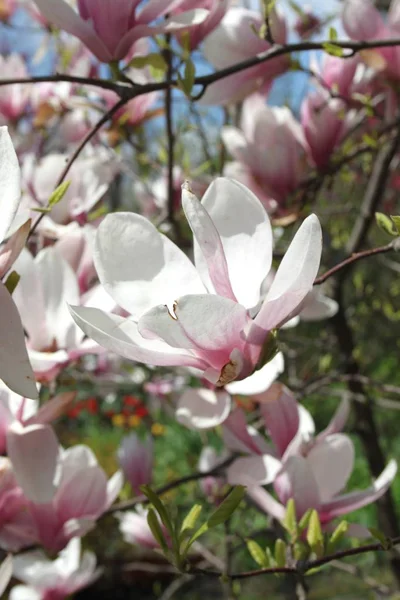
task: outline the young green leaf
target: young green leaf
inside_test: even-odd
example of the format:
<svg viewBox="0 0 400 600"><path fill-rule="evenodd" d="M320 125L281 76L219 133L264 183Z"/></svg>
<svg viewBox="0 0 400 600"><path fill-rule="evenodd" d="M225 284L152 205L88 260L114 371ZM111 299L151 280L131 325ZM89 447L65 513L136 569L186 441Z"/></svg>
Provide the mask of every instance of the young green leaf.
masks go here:
<svg viewBox="0 0 400 600"><path fill-rule="evenodd" d="M285 567L286 565L286 545L283 539L277 539L275 543L275 547L274 552L275 560L278 567Z"/></svg>
<svg viewBox="0 0 400 600"><path fill-rule="evenodd" d="M168 512L165 506L161 500L153 490L147 485L140 486L140 488L144 495L146 496L160 516L162 522L172 536L174 532L172 522L168 514Z"/></svg>
<svg viewBox="0 0 400 600"><path fill-rule="evenodd" d="M317 556L318 558L323 556L324 550L324 539L322 531L319 517L318 512L314 509L311 514L308 528L307 533L307 540L309 545L312 550Z"/></svg>
<svg viewBox="0 0 400 600"><path fill-rule="evenodd" d="M253 540L248 539L246 542L249 552L255 562L262 568L267 568L271 566L269 557L263 550L259 544Z"/></svg>
<svg viewBox="0 0 400 600"><path fill-rule="evenodd" d="M347 521L341 521L338 525L330 537L327 546L327 553L329 554L333 553L336 549L338 545L345 535L348 529L348 525Z"/></svg>
<svg viewBox="0 0 400 600"><path fill-rule="evenodd" d="M246 488L243 486L235 486L232 490L216 510L209 518L207 521L209 529L217 526L225 522L229 519L240 503L244 496Z"/></svg>
<svg viewBox="0 0 400 600"><path fill-rule="evenodd" d="M192 508L187 515L184 520L181 527L180 532L183 533L194 528L199 517L202 509L202 505L197 504L192 507Z"/></svg>
<svg viewBox="0 0 400 600"><path fill-rule="evenodd" d="M304 530L308 527L312 512L313 509L308 509L304 514L300 520L298 525L300 532Z"/></svg>
<svg viewBox="0 0 400 600"><path fill-rule="evenodd" d="M150 507L147 514L147 522L152 533L159 545L162 549L164 553L168 551L167 545L159 523L157 515L154 509Z"/></svg>
<svg viewBox="0 0 400 600"><path fill-rule="evenodd" d="M343 49L335 44L330 42L326 42L322 44L324 50L329 54L333 56L342 57L343 55Z"/></svg>
<svg viewBox="0 0 400 600"><path fill-rule="evenodd" d="M65 195L71 183L71 181L64 181L53 191L50 197L48 204L48 208L50 209L61 201Z"/></svg>
<svg viewBox="0 0 400 600"><path fill-rule="evenodd" d="M376 211L375 216L376 222L379 228L383 230L386 233L392 236L397 236L398 232L396 227L396 223L394 222L393 217L389 217L383 213L377 212Z"/></svg>
<svg viewBox="0 0 400 600"><path fill-rule="evenodd" d="M297 534L298 530L297 523L295 502L292 497L287 503L285 516L282 523L283 527L287 530L291 537L293 542L297 538Z"/></svg>
<svg viewBox="0 0 400 600"><path fill-rule="evenodd" d="M20 275L15 271L12 271L8 276L5 282L5 286L10 294L12 294L16 288L18 284L20 279Z"/></svg>
<svg viewBox="0 0 400 600"><path fill-rule="evenodd" d="M395 227L397 231L397 234L400 235L400 216L392 216L390 217L393 222Z"/></svg>
<svg viewBox="0 0 400 600"><path fill-rule="evenodd" d="M132 59L129 63L128 67L132 68L141 69L147 67L151 67L159 71L165 72L169 68L164 58L161 54L155 53L149 53L151 54L141 56L137 56Z"/></svg>

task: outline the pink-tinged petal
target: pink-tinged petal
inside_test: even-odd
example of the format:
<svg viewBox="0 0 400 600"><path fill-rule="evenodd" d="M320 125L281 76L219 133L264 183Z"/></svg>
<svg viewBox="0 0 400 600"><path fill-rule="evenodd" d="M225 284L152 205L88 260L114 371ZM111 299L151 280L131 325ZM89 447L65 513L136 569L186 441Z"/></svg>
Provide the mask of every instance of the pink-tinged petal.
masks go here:
<svg viewBox="0 0 400 600"><path fill-rule="evenodd" d="M318 487L321 502L326 502L344 489L353 470L355 453L353 444L350 438L342 434L333 434L324 439L322 442L317 442L311 449L308 454L307 459L308 463L311 468Z"/></svg>
<svg viewBox="0 0 400 600"><path fill-rule="evenodd" d="M400 32L400 1L398 0L392 0L390 4L388 15L388 20L391 28L395 30L397 33Z"/></svg>
<svg viewBox="0 0 400 600"><path fill-rule="evenodd" d="M198 102L202 106L223 106L241 101L247 96L260 89L263 84L263 80L257 77L258 72L250 68L245 70L228 76L207 86L206 90ZM267 94L265 85L263 88Z"/></svg>
<svg viewBox="0 0 400 600"><path fill-rule="evenodd" d="M160 234L154 226L144 217L131 213L116 213L106 217L99 227L96 239L95 264L101 282L107 291L121 307L128 311L134 318L138 318L149 309L159 304L171 305L176 299L185 294L205 293L199 276L193 265L182 251L164 235Z"/></svg>
<svg viewBox="0 0 400 600"><path fill-rule="evenodd" d="M229 393L235 395L250 395L254 396L253 400L257 402L262 402L261 396L264 391L268 389L284 370L284 360L283 355L280 351L274 358L260 369L256 371L251 375L243 380L235 381L225 386Z"/></svg>
<svg viewBox="0 0 400 600"><path fill-rule="evenodd" d="M350 410L350 403L349 399L345 397L340 403L338 408L334 414L331 420L326 429L321 432L317 437L317 441L320 441L326 438L327 436L341 432L345 426L349 416Z"/></svg>
<svg viewBox="0 0 400 600"><path fill-rule="evenodd" d="M231 397L226 391L218 391L202 388L196 389L187 389L181 396L179 400L176 412L176 417L179 422L191 429L208 429L216 426L224 422L228 417L231 407Z"/></svg>
<svg viewBox="0 0 400 600"><path fill-rule="evenodd" d="M185 183L182 187L182 205L184 212L206 264L207 273L213 287L212 289L219 295L236 301L229 277L227 261L225 255L220 236L209 214L193 193L188 183Z"/></svg>
<svg viewBox="0 0 400 600"><path fill-rule="evenodd" d="M309 508L319 509L321 503L320 499L318 486L312 469L307 459L301 456L294 456L289 458L282 470L282 474L277 477L274 484L278 496L280 500L285 506L290 498L294 498L297 514L300 518Z"/></svg>
<svg viewBox="0 0 400 600"><path fill-rule="evenodd" d="M57 507L57 512L64 522L71 519L88 518L97 518L105 509L107 505L107 479L103 470L97 466L92 466L75 472L60 485L55 495L54 501Z"/></svg>
<svg viewBox="0 0 400 600"><path fill-rule="evenodd" d="M0 597L2 596L11 578L13 571L13 560L12 555L8 555L3 561L0 567Z"/></svg>
<svg viewBox="0 0 400 600"><path fill-rule="evenodd" d="M31 254L27 249L23 249L15 263L14 268L21 277L16 288L13 293L14 300L19 311L24 328L28 335L30 347L38 350L49 347L53 341L48 330L46 317L44 291L42 284L40 271L37 263Z"/></svg>
<svg viewBox="0 0 400 600"><path fill-rule="evenodd" d="M261 510L270 515L274 518L280 521L285 517L286 510L284 506L280 503L275 500L268 492L261 487L256 485L250 485L247 490L247 494L252 500Z"/></svg>
<svg viewBox="0 0 400 600"><path fill-rule="evenodd" d="M324 503L323 510L330 515L330 518L334 518L361 508L376 501L387 491L394 479L397 472L397 464L395 460L391 460L384 470L371 487L364 491L357 491L344 494L329 502Z"/></svg>
<svg viewBox="0 0 400 600"><path fill-rule="evenodd" d="M112 60L113 56L102 41L96 34L90 23L84 21L71 7L68 3L63 0L34 0L42 15L45 19L54 25L80 39L101 62L108 62Z"/></svg>
<svg viewBox="0 0 400 600"><path fill-rule="evenodd" d="M242 409L236 408L229 416L224 423L222 430L224 443L229 449L233 451L259 455L270 453L270 449L264 438L260 435L256 429L247 425L245 413Z"/></svg>
<svg viewBox="0 0 400 600"><path fill-rule="evenodd" d="M68 353L64 350L59 350L55 352L42 352L29 349L29 358L34 372L37 377L41 379L45 379L50 382L59 372L62 367L66 365L69 361Z"/></svg>
<svg viewBox="0 0 400 600"><path fill-rule="evenodd" d="M4 285L0 281L0 377L9 388L22 396L29 398L37 398L38 394L34 375L29 360L25 342L25 338L22 323L16 306L13 299Z"/></svg>
<svg viewBox="0 0 400 600"><path fill-rule="evenodd" d="M55 492L54 480L59 453L59 445L54 432L50 426L32 425L24 428L20 423L13 423L9 429L7 436L7 451L13 466L16 479L27 498L36 503L43 504L51 501Z"/></svg>
<svg viewBox="0 0 400 600"><path fill-rule="evenodd" d="M270 455L264 455L260 456L254 456L239 458L227 469L227 480L232 485L254 485L254 482L259 485L266 485L273 482L282 468L282 464L280 460Z"/></svg>
<svg viewBox="0 0 400 600"><path fill-rule="evenodd" d="M289 389L282 384L275 383L265 392L258 396L258 401L261 402L260 410L271 438L278 451L280 456L283 456L288 446L298 432L300 419L297 401Z"/></svg>
<svg viewBox="0 0 400 600"><path fill-rule="evenodd" d="M122 488L124 483L124 479L122 471L118 470L107 482L106 497L106 508L110 507L117 498Z"/></svg>
<svg viewBox="0 0 400 600"><path fill-rule="evenodd" d="M1 216L0 223L0 243L3 241L12 222L19 206L21 193L20 180L20 170L17 156L14 149L7 127L0 127L0 212Z"/></svg>
<svg viewBox="0 0 400 600"><path fill-rule="evenodd" d="M279 267L270 289L255 320L255 325L267 330L273 329L281 325L292 316L294 316L299 309L304 299L311 290L319 268L322 250L322 235L320 223L316 215L312 214L304 221L291 243Z"/></svg>
<svg viewBox="0 0 400 600"><path fill-rule="evenodd" d="M370 0L346 0L343 7L342 18L343 24L346 32L352 39L361 40L369 40L375 37L379 32L380 28L384 27L384 23L379 11L375 8Z"/></svg>
<svg viewBox="0 0 400 600"><path fill-rule="evenodd" d="M63 392L52 398L42 405L36 414L24 421L25 426L32 424L45 424L50 423L63 415L73 402L75 399L78 392Z"/></svg>
<svg viewBox="0 0 400 600"><path fill-rule="evenodd" d="M61 534L56 541L56 550L62 550L67 542L76 537L82 537L92 530L93 530L96 524L95 520L90 518L73 518L65 522L62 528Z"/></svg>
<svg viewBox="0 0 400 600"><path fill-rule="evenodd" d="M224 144L229 153L238 161L248 164L250 157L248 150L248 144L246 139L242 131L236 127L230 126L224 126L221 131L221 137Z"/></svg>
<svg viewBox="0 0 400 600"><path fill-rule="evenodd" d="M22 251L24 247L30 231L31 221L29 218L9 239L0 249L0 277L3 277L11 267Z"/></svg>
<svg viewBox="0 0 400 600"><path fill-rule="evenodd" d="M238 182L227 178L217 178L209 187L202 200L202 204L214 223L222 242L228 266L229 277L233 291L239 303L248 308L252 308L258 304L260 297L260 288L271 267L273 244L272 231L268 216L258 198L247 188ZM206 270L200 249L195 242L194 247L196 267L201 271L203 281Z"/></svg>
<svg viewBox="0 0 400 600"><path fill-rule="evenodd" d="M138 331L137 324L130 320L116 315L105 313L98 309L76 306L70 308L73 318L84 333L105 348L129 359L158 366L174 366L181 365L194 367L203 370L208 367L206 362L194 356L172 348L163 342L156 340L148 340L142 337Z"/></svg>
<svg viewBox="0 0 400 600"><path fill-rule="evenodd" d="M312 291L306 296L302 309L299 316L303 321L317 321L331 318L338 312L338 303L334 300L322 294L315 286Z"/></svg>
<svg viewBox="0 0 400 600"><path fill-rule="evenodd" d="M315 425L311 415L307 409L300 404L298 404L299 422L298 430L295 436L289 444L284 453L283 460L286 461L290 457L301 453L303 446L307 446L315 432Z"/></svg>

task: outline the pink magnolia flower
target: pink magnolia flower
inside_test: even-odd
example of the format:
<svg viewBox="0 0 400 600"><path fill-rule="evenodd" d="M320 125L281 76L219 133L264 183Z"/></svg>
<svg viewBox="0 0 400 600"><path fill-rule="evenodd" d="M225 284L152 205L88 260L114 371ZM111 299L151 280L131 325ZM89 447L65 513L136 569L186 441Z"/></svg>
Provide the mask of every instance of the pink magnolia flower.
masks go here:
<svg viewBox="0 0 400 600"><path fill-rule="evenodd" d="M268 342L271 330L278 328L300 311L303 300L312 287L319 265L322 247L320 223L315 215L308 217L297 232L279 268L267 296L260 303L260 288L271 267L273 239L269 219L261 203L247 188L232 180L221 178L211 184L200 203L186 184L183 188L182 200L185 213L194 235L194 266L182 251L143 217L132 213L119 213L108 215L99 227L96 239L95 262L100 281L110 295L131 317L125 318L88 307L70 307L73 317L86 334L108 349L130 359L158 366L182 366L194 368L212 383L220 387L236 379L245 379L258 367L264 344Z"/></svg>
<svg viewBox="0 0 400 600"><path fill-rule="evenodd" d="M9 388L18 393L29 398L37 398L37 392L34 375L29 360L25 342L25 338L20 316L14 301L4 284L0 280L0 377ZM0 127L0 243L4 241L7 237L20 203L20 173L18 160L6 127ZM29 225L24 224L10 239L0 251L0 274L2 277L10 267L23 246L29 231Z"/></svg>
<svg viewBox="0 0 400 600"><path fill-rule="evenodd" d="M16 121L26 114L26 109L29 103L31 86L26 84L17 84L9 86L0 86L0 124ZM25 63L22 57L17 54L12 54L7 57L0 56L0 79L17 78L25 78L29 77Z"/></svg>
<svg viewBox="0 0 400 600"><path fill-rule="evenodd" d="M108 482L104 471L100 468L92 451L84 445L78 445L66 450L60 447L53 430L48 425L30 425L25 427L15 422L9 429L7 436L7 447L9 456L12 463L16 479L29 502L29 511L34 521L40 542L49 550L60 551L74 536L81 536L94 527L96 521L114 501L120 491L123 481L121 472L117 471Z"/></svg>
<svg viewBox="0 0 400 600"><path fill-rule="evenodd" d="M173 33L183 30L200 23L207 17L208 12L201 9L192 10L166 18L161 24L150 26L149 23L172 12L182 1L152 0L144 4L139 12L137 10L140 0L77 0L78 13L64 0L35 0L36 4L44 17L52 24L80 39L101 62L110 62L124 59L134 42L141 38L162 33Z"/></svg>
<svg viewBox="0 0 400 600"><path fill-rule="evenodd" d="M198 47L200 44L218 25L227 11L229 4L229 0L183 0L173 12L176 15L194 8L203 8L209 11L207 17L199 24L191 27L187 32L189 43L189 48L192 50ZM178 39L182 39L183 35L178 35Z"/></svg>
<svg viewBox="0 0 400 600"><path fill-rule="evenodd" d="M29 546L37 542L35 526L32 518L27 509L27 501L22 490L17 483L10 460L5 457L0 457L0 547L6 550L15 552L20 550L21 548Z"/></svg>
<svg viewBox="0 0 400 600"><path fill-rule="evenodd" d="M328 525L333 519L376 501L386 492L397 472L397 463L391 460L380 476L368 490L342 493L354 468L355 453L351 438L341 433L349 413L349 404L347 400L343 401L326 429L316 436L314 423L311 416L304 407L298 406L291 392L283 386L276 385L260 396L261 410L273 447L268 447L262 435L247 426L244 415L238 411L232 415L224 425L225 442L229 448L245 452L247 456L237 459L228 470L229 483L241 483L249 486L249 494L260 508L279 520L285 516L285 506L290 498L294 499L299 519L310 508L318 510L322 524ZM278 501L260 486L273 482Z"/></svg>
<svg viewBox="0 0 400 600"><path fill-rule="evenodd" d="M27 585L18 585L13 587L9 596L10 600L63 600L76 592L89 586L101 575L102 570L96 567L96 556L91 552L85 551L81 558L81 542L79 538L73 538L55 560L51 561L41 550L26 552L13 558L13 576L22 581Z"/></svg>
<svg viewBox="0 0 400 600"><path fill-rule="evenodd" d="M385 39L398 37L400 33L400 2L397 0L392 0L388 14L387 22L385 22L380 13L370 0L346 0L343 7L342 18L345 30L351 39L357 40L370 41L378 39ZM360 55L367 64L378 71L382 71L390 77L397 79L400 77L400 51L398 46L384 47L364 50Z"/></svg>
<svg viewBox="0 0 400 600"><path fill-rule="evenodd" d="M88 353L97 353L101 348L89 341L83 341L84 334L76 325L69 314L67 302L80 302L81 298L77 278L69 265L54 248L49 247L40 251L35 258L25 248L15 263L15 267L20 276L19 284L14 292L14 299L20 313L22 322L28 337L28 352L35 374L43 380L52 380L66 364Z"/></svg>
<svg viewBox="0 0 400 600"><path fill-rule="evenodd" d="M94 226L90 224L86 224L81 228L77 223L73 222L66 226L54 246L54 249L60 254L73 270L77 277L80 293L84 294L93 288L93 284L96 282L97 276L93 260L93 249L95 232L96 230Z"/></svg>
<svg viewBox="0 0 400 600"><path fill-rule="evenodd" d="M309 153L313 161L318 168L323 169L328 163L333 152L340 143L353 122L355 116L354 111L349 111L342 101L337 99L332 99L326 90L318 90L309 94L303 101L301 108L301 122L309 149Z"/></svg>
<svg viewBox="0 0 400 600"><path fill-rule="evenodd" d="M232 7L227 12L219 25L207 38L204 45L204 54L208 61L217 69L222 69L250 58L271 48L271 45L256 34L263 24L263 19L260 13L240 7ZM264 93L268 90L273 79L285 71L289 65L288 57L278 57L269 61L244 70L224 78L208 86L204 95L200 100L200 104L220 104L224 105L240 101L258 89ZM270 16L271 27L274 39L277 44L284 44L286 40L286 24L284 19L278 12L273 9Z"/></svg>
<svg viewBox="0 0 400 600"><path fill-rule="evenodd" d="M118 451L118 460L126 480L128 481L132 488L133 492L137 495L141 494L140 486L151 483L152 479L153 463L153 440L149 435L143 443L134 432L123 438Z"/></svg>
<svg viewBox="0 0 400 600"><path fill-rule="evenodd" d="M139 505L136 507L136 511L130 511L118 513L117 517L119 520L119 527L123 537L126 543L142 546L149 549L157 549L160 547L158 542L155 538L147 522L147 513L148 511ZM169 542L168 533L163 523L159 520L160 527L168 544Z"/></svg>
<svg viewBox="0 0 400 600"><path fill-rule="evenodd" d="M306 143L301 126L287 107L270 107L265 104L265 100L261 95L255 94L245 100L243 104L240 129L232 126L226 126L222 128L222 139L229 153L240 163L238 180L244 183L253 178L257 187L262 188L266 208L270 210L277 201L279 208L284 208L289 195L297 190L300 182L305 176L307 167L306 154ZM228 173L233 174L232 166ZM241 173L245 174L245 182Z"/></svg>

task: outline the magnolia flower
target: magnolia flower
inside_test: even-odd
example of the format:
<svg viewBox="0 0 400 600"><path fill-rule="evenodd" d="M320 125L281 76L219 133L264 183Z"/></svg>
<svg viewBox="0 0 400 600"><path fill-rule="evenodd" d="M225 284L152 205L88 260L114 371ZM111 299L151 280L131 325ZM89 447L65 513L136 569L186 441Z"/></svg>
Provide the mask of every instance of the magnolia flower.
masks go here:
<svg viewBox="0 0 400 600"><path fill-rule="evenodd" d="M119 520L119 527L124 539L127 543L142 546L151 549L155 549L160 547L158 542L155 538L147 522L147 513L148 511L139 505L136 507L136 511L128 511L119 513L116 515ZM163 523L159 521L160 527L167 542L169 542L168 533Z"/></svg>
<svg viewBox="0 0 400 600"><path fill-rule="evenodd" d="M69 314L67 302L80 302L80 294L77 278L69 265L54 248L49 247L40 251L35 258L25 248L14 265L20 276L20 281L14 293L15 302L19 310L24 328L28 335L28 349L34 372L43 380L50 380L54 378L63 366L85 354L98 352L98 346L83 340L83 333L76 325Z"/></svg>
<svg viewBox="0 0 400 600"><path fill-rule="evenodd" d="M5 591L12 576L13 570L13 560L11 555L8 555L1 564L0 569L0 598Z"/></svg>
<svg viewBox="0 0 400 600"><path fill-rule="evenodd" d="M37 398L37 392L34 375L29 360L25 344L25 338L20 316L17 308L10 294L4 284L0 280L0 377L9 388L18 393L29 398ZM9 230L13 223L20 201L20 171L16 154L6 127L0 127L0 244L8 237ZM0 276L3 276L12 264L24 245L30 226L29 221L23 224L0 250Z"/></svg>
<svg viewBox="0 0 400 600"><path fill-rule="evenodd" d="M270 107L265 104L265 100L261 95L255 94L244 100L241 116L241 127L226 126L222 128L221 136L226 148L239 164L237 170L233 170L233 166L229 165L229 174L239 173L239 180L245 183L253 178L255 186L262 189L266 208L270 209L274 207L275 201L281 209L289 195L297 190L300 182L305 176L307 164L306 159L306 143L301 126L287 107Z"/></svg>
<svg viewBox="0 0 400 600"><path fill-rule="evenodd" d="M151 483L152 479L153 461L153 440L149 435L142 444L134 432L129 435L124 437L118 450L118 459L126 480L129 482L135 494L141 494L140 486Z"/></svg>
<svg viewBox="0 0 400 600"><path fill-rule="evenodd" d="M227 12L219 25L207 38L204 45L204 54L208 61L217 69L222 69L255 56L270 49L271 45L257 33L264 24L262 16L259 12L240 7L232 7ZM289 66L289 61L287 57L278 57L269 61L238 72L208 86L199 103L206 104L226 104L238 102L255 91L267 92L274 77L284 72ZM286 41L286 25L282 16L273 8L270 12L270 21L273 37L276 43L283 45Z"/></svg>
<svg viewBox="0 0 400 600"><path fill-rule="evenodd" d="M326 90L318 90L308 95L303 101L301 108L301 122L309 149L309 153L313 161L318 168L324 168L328 163L332 153L340 143L354 121L355 115L354 111L347 111L343 102L337 99L332 99Z"/></svg>
<svg viewBox="0 0 400 600"><path fill-rule="evenodd" d="M101 569L96 569L96 556L91 552L85 551L81 557L81 542L79 538L73 538L55 560L51 561L42 551L27 552L13 558L13 576L22 581L27 585L18 585L13 587L9 596L10 600L61 600L90 585L101 575Z"/></svg>
<svg viewBox="0 0 400 600"><path fill-rule="evenodd" d="M52 398L46 402L39 408L39 404L37 400L25 398L15 393L0 385L0 454L6 454L6 438L9 427L16 421L26 425L37 423L49 423L59 417L75 399L76 392L63 392Z"/></svg>
<svg viewBox="0 0 400 600"><path fill-rule="evenodd" d="M380 39L397 38L400 32L400 4L399 0L392 0L388 13L388 18L386 23L379 12L370 0L346 0L343 7L342 18L344 28L349 37L355 40L370 41ZM364 50L360 54L363 60L370 66L378 71L383 71L391 77L398 79L400 75L400 51L398 46L377 48Z"/></svg>
<svg viewBox="0 0 400 600"><path fill-rule="evenodd" d="M24 115L27 106L29 102L30 92L30 86L26 84L16 84L11 86L0 86L0 122L6 123L16 121ZM5 79L10 78L19 78L23 79L29 77L25 63L22 57L17 54L12 54L7 57L0 56L0 68L1 78Z"/></svg>
<svg viewBox="0 0 400 600"><path fill-rule="evenodd" d="M132 213L109 214L100 225L97 233L94 258L100 281L110 295L131 317L125 318L88 307L70 307L73 317L86 334L104 347L130 359L158 366L184 366L194 368L218 388L238 379L243 379L262 366L263 357L268 351L265 347L271 340L270 332L279 327L300 311L303 300L311 289L319 267L322 245L320 223L315 215L309 216L300 227L277 271L274 281L265 298L260 303L260 288L271 267L273 241L269 219L259 200L246 188L237 182L220 177L209 187L202 201L198 201L187 185L183 186L182 202L186 216L194 234L195 267L182 251L143 217Z"/></svg>
<svg viewBox="0 0 400 600"><path fill-rule="evenodd" d="M123 60L136 40L161 33L173 33L183 30L200 23L207 17L208 11L197 9L185 12L179 15L168 17L159 25L150 26L149 23L164 16L180 4L182 0L167 1L151 0L143 5L138 13L137 10L140 0L78 0L77 6L79 14L64 0L34 0L45 19L54 25L80 39L102 63Z"/></svg>
<svg viewBox="0 0 400 600"><path fill-rule="evenodd" d="M310 508L317 509L322 524L326 526L335 518L374 502L384 494L395 477L397 465L394 460L390 461L380 476L368 490L342 493L354 468L355 451L351 439L341 432L348 418L349 404L347 399L343 400L326 429L315 436L315 426L311 416L305 408L297 405L296 400L288 389L281 385L276 384L259 398L266 428L273 443L272 448L260 433L247 426L244 414L238 408L224 424L224 437L227 447L232 450L244 452L247 456L237 459L228 470L227 477L230 484L239 483L249 486L248 493L260 508L281 521L284 517L286 504L290 498L294 498L298 518L302 517ZM279 502L260 486L273 483Z"/></svg>
<svg viewBox="0 0 400 600"><path fill-rule="evenodd" d="M14 423L9 429L7 436L7 450L13 466L16 479L29 501L29 510L35 523L39 540L47 549L55 551L61 550L72 537L83 535L93 528L97 519L105 512L119 494L123 481L121 472L117 471L108 482L104 471L100 468L92 451L84 445L78 445L66 450L60 447L53 430L48 425L31 425L24 427L19 423Z"/></svg>
<svg viewBox="0 0 400 600"><path fill-rule="evenodd" d="M23 491L17 483L10 460L5 457L0 457L0 547L6 550L15 552L23 548L31 545L37 542L36 530L34 522L27 510L28 503Z"/></svg>
<svg viewBox="0 0 400 600"><path fill-rule="evenodd" d="M313 35L319 33L322 25L321 19L313 13L311 6L307 5L303 7L299 7L299 11L294 25L294 29L299 36L303 39L308 39Z"/></svg>
<svg viewBox="0 0 400 600"><path fill-rule="evenodd" d="M207 16L200 24L192 26L187 33L178 35L178 39L182 39L183 36L187 35L189 48L192 50L198 47L203 40L217 27L227 10L229 5L229 0L183 0L172 13L176 15L193 8L203 8L209 11Z"/></svg>

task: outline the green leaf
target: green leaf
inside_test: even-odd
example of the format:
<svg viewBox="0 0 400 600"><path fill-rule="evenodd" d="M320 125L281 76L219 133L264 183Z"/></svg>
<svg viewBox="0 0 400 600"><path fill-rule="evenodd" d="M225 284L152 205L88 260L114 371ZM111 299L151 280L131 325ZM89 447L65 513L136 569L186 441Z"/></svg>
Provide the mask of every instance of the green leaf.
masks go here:
<svg viewBox="0 0 400 600"><path fill-rule="evenodd" d="M290 498L286 506L286 511L285 516L282 522L283 527L287 530L291 537L293 542L297 537L297 533L298 529L297 525L296 510L294 498Z"/></svg>
<svg viewBox="0 0 400 600"><path fill-rule="evenodd" d="M274 329L270 333L264 342L261 352L260 357L257 364L256 369L260 369L274 358L278 351L278 346L277 342L278 330Z"/></svg>
<svg viewBox="0 0 400 600"><path fill-rule="evenodd" d="M18 284L20 279L20 275L15 271L12 271L8 276L4 284L9 293L12 294L16 288Z"/></svg>
<svg viewBox="0 0 400 600"><path fill-rule="evenodd" d="M326 42L322 44L323 49L329 54L333 56L343 57L343 49L335 44L330 42Z"/></svg>
<svg viewBox="0 0 400 600"><path fill-rule="evenodd" d="M174 533L172 522L168 514L168 512L165 506L161 500L157 495L150 487L146 485L142 485L140 488L144 495L146 496L160 516L162 522L172 536Z"/></svg>
<svg viewBox="0 0 400 600"><path fill-rule="evenodd" d="M383 230L386 233L392 236L397 236L398 234L396 223L394 222L393 217L389 217L383 213L377 212L376 211L375 216L376 222L379 228Z"/></svg>
<svg viewBox="0 0 400 600"><path fill-rule="evenodd" d="M240 503L243 498L245 494L246 488L243 486L235 486L213 514L209 518L207 521L209 529L215 527L225 522L229 519Z"/></svg>
<svg viewBox="0 0 400 600"><path fill-rule="evenodd" d="M298 526L300 531L302 531L308 528L312 512L313 509L308 509L304 515L302 517L299 522Z"/></svg>
<svg viewBox="0 0 400 600"><path fill-rule="evenodd" d="M53 191L48 202L48 208L50 209L61 201L65 195L71 183L71 181L64 181Z"/></svg>
<svg viewBox="0 0 400 600"><path fill-rule="evenodd" d="M285 567L286 565L286 545L283 539L277 539L275 543L275 547L274 552L275 560L278 567Z"/></svg>
<svg viewBox="0 0 400 600"><path fill-rule="evenodd" d="M336 29L334 27L330 26L329 29L329 39L330 41L334 41L337 40L338 36Z"/></svg>
<svg viewBox="0 0 400 600"><path fill-rule="evenodd" d="M398 234L400 235L400 216L390 216L390 217L393 222Z"/></svg>
<svg viewBox="0 0 400 600"><path fill-rule="evenodd" d="M194 505L185 518L182 524L180 531L182 533L186 532L186 531L194 529L196 523L200 515L202 509L202 505L197 504L195 505Z"/></svg>
<svg viewBox="0 0 400 600"><path fill-rule="evenodd" d="M167 63L162 55L158 53L152 53L142 56L136 56L129 62L128 67L132 68L141 69L148 67L152 67L154 69L158 71L166 72L168 68Z"/></svg>
<svg viewBox="0 0 400 600"><path fill-rule="evenodd" d="M304 560L308 559L309 553L309 549L307 545L303 542L299 541L294 544L293 552L294 556L294 557L297 561Z"/></svg>
<svg viewBox="0 0 400 600"><path fill-rule="evenodd" d="M336 549L338 545L345 535L348 529L348 525L347 521L341 521L335 529L329 539L327 547L327 553L329 554L333 553Z"/></svg>
<svg viewBox="0 0 400 600"><path fill-rule="evenodd" d="M193 62L189 57L185 65L184 74L183 78L179 73L178 76L178 85L179 89L184 92L187 97L190 98L195 79L195 66Z"/></svg>
<svg viewBox="0 0 400 600"><path fill-rule="evenodd" d="M308 528L307 533L307 540L309 545L314 553L319 557L323 556L324 548L324 540L319 517L318 512L314 509L311 514Z"/></svg>
<svg viewBox="0 0 400 600"><path fill-rule="evenodd" d="M168 547L160 526L157 515L154 509L150 507L147 514L147 522L154 537L164 552L168 552Z"/></svg>
<svg viewBox="0 0 400 600"><path fill-rule="evenodd" d="M246 541L249 552L255 562L262 568L266 568L270 567L271 563L269 558L258 543L250 539Z"/></svg>
<svg viewBox="0 0 400 600"><path fill-rule="evenodd" d="M390 540L386 537L384 533L374 527L370 527L369 530L372 536L379 541L384 549L387 550L390 548L391 544Z"/></svg>

